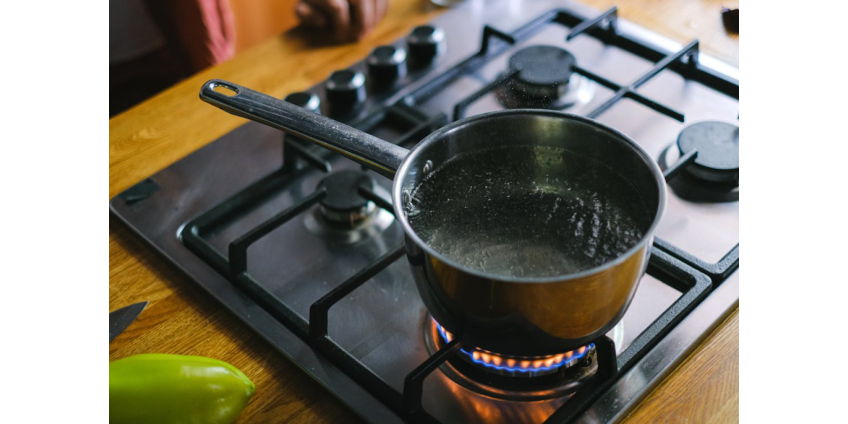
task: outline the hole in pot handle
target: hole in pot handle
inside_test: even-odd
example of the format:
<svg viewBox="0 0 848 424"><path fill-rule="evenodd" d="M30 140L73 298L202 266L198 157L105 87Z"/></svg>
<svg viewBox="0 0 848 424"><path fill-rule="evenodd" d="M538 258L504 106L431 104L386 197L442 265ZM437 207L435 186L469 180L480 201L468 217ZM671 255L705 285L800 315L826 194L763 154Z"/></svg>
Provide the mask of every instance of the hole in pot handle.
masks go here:
<svg viewBox="0 0 848 424"><path fill-rule="evenodd" d="M235 87L220 81L216 81L212 80L211 89L218 93L231 97L238 94L238 89Z"/></svg>

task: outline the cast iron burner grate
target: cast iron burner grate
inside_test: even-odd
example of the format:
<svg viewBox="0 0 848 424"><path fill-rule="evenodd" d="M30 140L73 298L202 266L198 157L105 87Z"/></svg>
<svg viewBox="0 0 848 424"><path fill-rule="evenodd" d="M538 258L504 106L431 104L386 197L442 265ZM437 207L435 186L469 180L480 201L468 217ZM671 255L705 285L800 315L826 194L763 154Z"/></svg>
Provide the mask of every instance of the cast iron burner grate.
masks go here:
<svg viewBox="0 0 848 424"><path fill-rule="evenodd" d="M609 99L584 115L591 118L597 118L622 99L629 99L679 122L685 122L685 114L640 94L636 90L664 70L670 70L689 80L698 82L734 99L739 99L739 81L698 65L699 42L695 39L676 52L667 53L617 31L617 8L614 7L592 19L585 19L566 9L553 10L508 34L489 26L484 26L481 45L478 52L404 97L403 103L413 105L429 99L450 82L466 74L476 70L520 40L529 38L546 24L553 23L570 27L566 41L583 34L596 38L607 45L614 46L655 63L653 67L628 85L621 85L575 64L571 68L572 73L582 76L614 92ZM738 268L739 254L738 243L717 262L711 263L656 237L655 246L677 256L696 269L706 274L715 282L723 281ZM453 108L453 121L463 118L470 106L487 95L505 87L520 69L513 69L456 103ZM665 164L664 174L670 185L676 180L681 181L687 179L686 175L680 175L698 160L698 150L691 150L675 162Z"/></svg>
<svg viewBox="0 0 848 424"><path fill-rule="evenodd" d="M189 223L182 235L186 245L273 316L310 344L343 371L356 379L366 389L404 419L417 422L439 422L422 407L422 392L425 378L459 353L463 346L461 338L454 338L440 348L406 377L403 392L398 392L347 351L331 339L328 334L329 309L334 305L405 254L402 245L396 247L342 283L310 306L308 321L304 319L250 275L243 252L248 246L273 229L283 224L319 201L326 193L320 190L231 243L229 259L218 252L202 237L195 222ZM679 291L683 294L617 357L614 342L606 336L594 340L596 371L569 400L549 418L547 422L566 422L578 416L615 381L615 376L628 370L708 294L713 285L709 278L666 253L654 247L647 272L662 282ZM390 211L390 205L365 188L360 186L360 194Z"/></svg>

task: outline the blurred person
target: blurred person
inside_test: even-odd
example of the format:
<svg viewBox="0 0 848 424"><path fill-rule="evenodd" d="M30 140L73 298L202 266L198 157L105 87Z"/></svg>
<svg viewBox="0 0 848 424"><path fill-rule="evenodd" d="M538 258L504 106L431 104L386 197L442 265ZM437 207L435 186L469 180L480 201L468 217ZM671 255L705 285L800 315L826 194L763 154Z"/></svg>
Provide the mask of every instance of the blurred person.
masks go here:
<svg viewBox="0 0 848 424"><path fill-rule="evenodd" d="M229 0L110 0L110 117L136 104L207 67L228 60L234 55L236 31L234 15ZM292 11L303 26L317 29L338 43L358 40L371 31L385 15L389 0L299 0Z"/></svg>
<svg viewBox="0 0 848 424"><path fill-rule="evenodd" d="M337 42L344 42L358 40L372 30L385 15L388 5L388 0L300 0L296 6L296 11L302 25L313 28L331 31Z"/></svg>

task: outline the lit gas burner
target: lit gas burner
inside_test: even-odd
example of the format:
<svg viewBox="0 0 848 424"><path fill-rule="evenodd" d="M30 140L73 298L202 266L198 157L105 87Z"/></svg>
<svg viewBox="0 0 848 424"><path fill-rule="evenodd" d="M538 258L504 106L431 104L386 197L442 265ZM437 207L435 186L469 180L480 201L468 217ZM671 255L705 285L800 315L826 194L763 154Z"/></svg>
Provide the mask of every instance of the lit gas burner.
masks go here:
<svg viewBox="0 0 848 424"><path fill-rule="evenodd" d="M594 376L597 370L596 350L593 343L575 350L555 355L532 357L518 357L503 355L477 348L464 348L441 367L441 371L449 378L461 386L487 396L500 399L529 401L555 398L572 393ZM454 336L431 318L427 318L425 324L425 340L430 351L434 352L443 347L453 340ZM624 335L620 324L610 334L619 346Z"/></svg>
<svg viewBox="0 0 848 424"><path fill-rule="evenodd" d="M533 377L557 373L562 369L569 368L583 362L587 362L594 351L594 344L589 344L578 349L561 354L539 357L513 357L499 354L475 348L470 350L460 349L464 359L483 367L496 374L518 377ZM453 340L453 335L434 321L441 337L447 343Z"/></svg>

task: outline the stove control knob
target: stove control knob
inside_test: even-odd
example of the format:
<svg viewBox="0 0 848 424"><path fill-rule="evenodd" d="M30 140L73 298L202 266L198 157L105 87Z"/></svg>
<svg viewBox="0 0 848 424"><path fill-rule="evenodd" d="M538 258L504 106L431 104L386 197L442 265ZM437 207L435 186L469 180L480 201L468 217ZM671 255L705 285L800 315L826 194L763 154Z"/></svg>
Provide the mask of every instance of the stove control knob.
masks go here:
<svg viewBox="0 0 848 424"><path fill-rule="evenodd" d="M345 109L350 108L364 101L366 97L365 84L365 77L361 72L350 70L342 70L333 72L325 84L327 99L330 103L331 107L336 108Z"/></svg>
<svg viewBox="0 0 848 424"><path fill-rule="evenodd" d="M430 63L437 55L441 54L444 49L444 30L430 25L423 25L413 29L407 39L408 48L411 58L418 64L425 65Z"/></svg>
<svg viewBox="0 0 848 424"><path fill-rule="evenodd" d="M283 100L317 114L321 114L320 107L320 98L316 94L308 92L298 92L287 95Z"/></svg>
<svg viewBox="0 0 848 424"><path fill-rule="evenodd" d="M366 60L372 82L378 85L387 85L406 75L406 51L402 48L389 45L375 48Z"/></svg>

